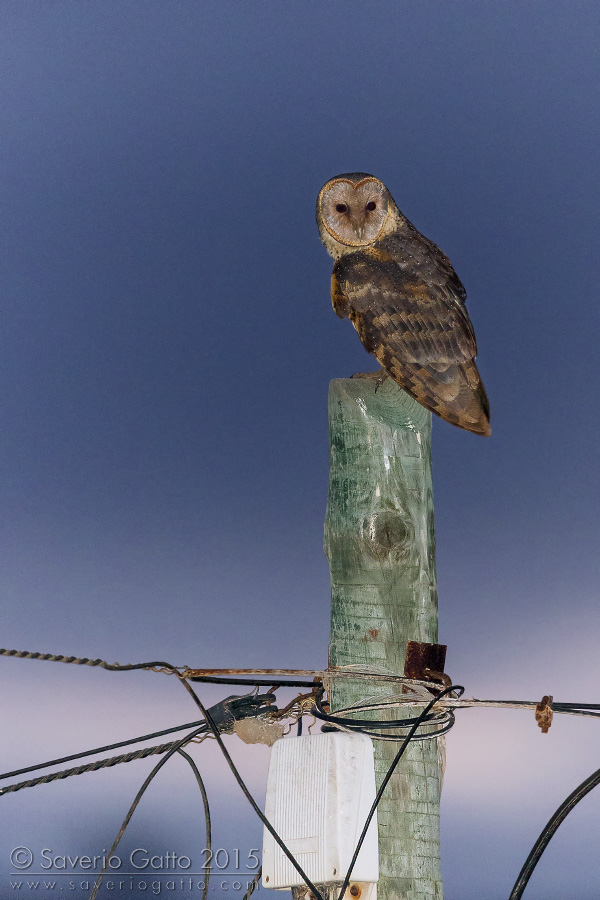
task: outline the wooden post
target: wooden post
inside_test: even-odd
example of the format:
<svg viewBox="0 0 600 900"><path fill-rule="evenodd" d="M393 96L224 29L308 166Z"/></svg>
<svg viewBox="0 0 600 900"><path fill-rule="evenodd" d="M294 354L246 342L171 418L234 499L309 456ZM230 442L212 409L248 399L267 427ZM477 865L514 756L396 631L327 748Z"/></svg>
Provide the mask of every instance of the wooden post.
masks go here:
<svg viewBox="0 0 600 900"><path fill-rule="evenodd" d="M331 571L332 599L330 656L332 665L370 664L403 674L407 641L437 642L437 604L430 445L431 415L389 379L376 390L374 381L365 379L332 380L329 393L330 479L325 531L325 548ZM439 812L441 768L436 739L413 743L408 747L379 805L380 877L377 900L442 900L439 837ZM390 686L379 689L346 679L336 685L332 699L332 710L379 693L391 693ZM397 742L375 742L376 777L379 785L399 747Z"/></svg>

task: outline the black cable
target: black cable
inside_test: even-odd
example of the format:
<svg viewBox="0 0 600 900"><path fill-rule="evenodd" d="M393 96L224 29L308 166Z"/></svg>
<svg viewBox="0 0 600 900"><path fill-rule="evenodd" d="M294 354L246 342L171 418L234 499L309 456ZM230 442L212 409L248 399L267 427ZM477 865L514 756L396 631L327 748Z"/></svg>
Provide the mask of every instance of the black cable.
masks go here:
<svg viewBox="0 0 600 900"><path fill-rule="evenodd" d="M110 671L130 671L144 669L162 669L168 672L172 671L176 673L177 669L167 662L161 661L154 661L145 663L133 664L120 664L118 663L110 664L102 660L86 660L84 664L94 666L98 665L103 668ZM60 660L66 662L73 662L74 660L70 659ZM78 661L79 665L83 663Z"/></svg>
<svg viewBox="0 0 600 900"><path fill-rule="evenodd" d="M326 712L322 705L322 699L318 694L315 698L315 707L312 711L315 717L333 726L339 726L344 730L364 733L377 740L399 741L404 738L405 734L392 734L380 733L374 730L380 728L387 729L408 728L418 722L420 726L428 726L439 725L437 729L420 733L413 736L412 740L417 741L426 740L439 736L449 730L454 725L454 716L452 710L447 710L431 715L405 718L392 720L362 719L356 719ZM349 713L351 707L343 711Z"/></svg>
<svg viewBox="0 0 600 900"><path fill-rule="evenodd" d="M551 704L554 709L562 708L567 709L573 708L578 709L600 710L600 704L588 704L574 703L559 702Z"/></svg>
<svg viewBox="0 0 600 900"><path fill-rule="evenodd" d="M378 733L360 729L361 730L339 729L333 726L323 726L322 731L345 731L348 733L356 733L365 734L374 740L386 742L400 743L406 736L406 734L394 735ZM415 735L410 739L414 743L422 742L432 738L441 736L451 730L455 722L454 718L442 727L426 734Z"/></svg>
<svg viewBox="0 0 600 900"><path fill-rule="evenodd" d="M129 745L186 729L192 728L204 723L200 721L188 723L141 736L131 739L118 742L49 761L0 774L0 780L1 780L56 765L62 764L66 762Z"/></svg>
<svg viewBox="0 0 600 900"><path fill-rule="evenodd" d="M584 715L590 717L600 717L600 704L559 703L559 702L553 703L552 704L552 710L559 713L564 712L579 715Z"/></svg>
<svg viewBox="0 0 600 900"><path fill-rule="evenodd" d="M377 793L366 820L340 891L337 900L341 900L348 887L353 869L366 836L367 832L385 789L391 778L400 760L417 729L433 707L442 697L451 692L455 692L460 696L464 691L464 687L457 685L451 685L438 693L423 710L421 714L405 738L385 776Z"/></svg>
<svg viewBox="0 0 600 900"><path fill-rule="evenodd" d="M206 840L205 845L207 853L207 859L212 859L212 832L210 810L208 798L203 780L199 771L193 758L180 747L177 752L186 759L193 771L201 793L204 808ZM209 886L210 868L207 864L204 868L204 875L202 900L207 900Z"/></svg>
<svg viewBox="0 0 600 900"><path fill-rule="evenodd" d="M592 774L571 793L556 811L545 826L533 847L515 883L508 900L520 900L527 884L534 870L549 842L562 822L583 797L600 783L600 769Z"/></svg>
<svg viewBox="0 0 600 900"><path fill-rule="evenodd" d="M315 699L315 708L312 712L318 719L348 727L357 728L382 727L387 728L409 726L413 725L417 719L421 722L427 722L440 718L436 715L428 716L423 720L420 715L416 717L408 717L396 720L356 719L349 717L343 717L333 713L327 713L322 705L322 698L316 694Z"/></svg>
<svg viewBox="0 0 600 900"><path fill-rule="evenodd" d="M110 861L113 856L124 833L144 793L156 775L172 755L207 728L203 725L172 744L171 748L156 765L148 775L133 801L109 852L104 861L103 867L97 878L90 896L90 900L95 900Z"/></svg>
<svg viewBox="0 0 600 900"><path fill-rule="evenodd" d="M259 678L255 678L248 676L238 678L221 676L196 676L188 677L183 674L186 680L194 682L241 685L256 686L293 687L318 687L321 683L318 679L314 680L281 680L287 676L277 676L270 679Z"/></svg>
<svg viewBox="0 0 600 900"><path fill-rule="evenodd" d="M257 887L261 877L262 873L262 865L258 870L254 877L243 898L243 900L248 900L254 892Z"/></svg>
<svg viewBox="0 0 600 900"><path fill-rule="evenodd" d="M326 722L355 730L367 730L374 727L387 729L409 727L413 725L421 717L407 717L403 719L391 719L381 720L373 719L369 720L365 719L354 719L346 717L339 717L335 715L322 712L321 710L314 708L313 713L316 718ZM426 717L422 724L432 724L439 721L441 717L436 715Z"/></svg>
<svg viewBox="0 0 600 900"><path fill-rule="evenodd" d="M412 743L421 742L436 737L438 737L446 733L452 728L455 723L455 718L453 715L442 727L430 732L418 734L414 734L411 739ZM404 734L398 735L377 733L364 729L356 729L357 732L366 734L373 739L384 741L389 741L397 743L403 740L407 736Z"/></svg>
<svg viewBox="0 0 600 900"><path fill-rule="evenodd" d="M275 829L266 817L252 796L235 765L225 746L218 729L209 712L186 679L180 675L180 681L191 696L202 713L220 748L238 784L257 815L301 877L317 900L325 900L297 861ZM90 900L94 900L93 896Z"/></svg>

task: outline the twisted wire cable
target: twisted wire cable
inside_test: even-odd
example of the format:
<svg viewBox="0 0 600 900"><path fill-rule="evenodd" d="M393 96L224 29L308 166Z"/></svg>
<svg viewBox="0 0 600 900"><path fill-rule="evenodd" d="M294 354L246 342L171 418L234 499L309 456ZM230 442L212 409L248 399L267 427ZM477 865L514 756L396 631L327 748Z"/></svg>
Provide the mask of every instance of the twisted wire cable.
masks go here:
<svg viewBox="0 0 600 900"><path fill-rule="evenodd" d="M9 785L0 790L0 796L21 790L73 776L112 767L121 763L125 763L165 753L169 753L175 746L176 750L181 744L181 740L169 743L147 747L122 755L99 760L80 766L47 774L43 776ZM198 729L196 733L201 733ZM205 729L206 725L201 727Z"/></svg>
<svg viewBox="0 0 600 900"><path fill-rule="evenodd" d="M202 724L202 721L197 721L178 726L176 726L147 734L84 751L41 763L28 766L8 772L0 774L0 780L13 777L41 769L57 765L87 756L94 755L136 743L179 731L193 728Z"/></svg>
<svg viewBox="0 0 600 900"><path fill-rule="evenodd" d="M128 671L140 669L146 669L167 674L177 673L178 669L169 663L162 661L154 661L146 663L130 664L109 663L101 659L82 658L71 656L15 650L0 648L0 656L38 660L59 662L67 664L84 665L94 667L100 667L112 671Z"/></svg>

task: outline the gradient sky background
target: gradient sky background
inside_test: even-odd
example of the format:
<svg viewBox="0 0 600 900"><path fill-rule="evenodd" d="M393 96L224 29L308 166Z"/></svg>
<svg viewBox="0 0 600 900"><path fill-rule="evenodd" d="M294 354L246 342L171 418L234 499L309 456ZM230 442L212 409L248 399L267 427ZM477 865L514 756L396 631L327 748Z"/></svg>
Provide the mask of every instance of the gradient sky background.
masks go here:
<svg viewBox="0 0 600 900"><path fill-rule="evenodd" d="M487 441L434 421L434 474L441 640L448 645L447 671L475 697L598 702L598 263L598 5L593 2L340 2L16 2L4 1L0 9L1 234L3 423L0 442L2 646L131 662L157 658L204 666L322 667L327 661L330 580L321 542L328 476L327 382L371 366L352 328L333 315L329 297L330 260L320 243L314 221L314 198L325 180L344 171L370 171L385 181L404 213L449 255L466 287L480 349L479 364L492 404L493 437ZM467 711L449 737L443 808L443 867L447 900L503 900L545 821L568 793L599 765L600 731L595 721L561 717L543 737L529 713ZM2 771L197 718L197 711L172 679L1 659ZM109 845L151 764L142 762L4 797L0 849L1 897L8 896L9 850L19 844L60 853L99 852ZM525 895L530 900L598 900L600 797L591 794L554 838ZM200 799L179 759L157 779L132 824L124 846L197 855L204 841ZM215 846L259 847L262 832L212 746L196 753L207 777L216 823ZM269 751L228 742L261 801ZM230 691L205 690L211 703Z"/></svg>

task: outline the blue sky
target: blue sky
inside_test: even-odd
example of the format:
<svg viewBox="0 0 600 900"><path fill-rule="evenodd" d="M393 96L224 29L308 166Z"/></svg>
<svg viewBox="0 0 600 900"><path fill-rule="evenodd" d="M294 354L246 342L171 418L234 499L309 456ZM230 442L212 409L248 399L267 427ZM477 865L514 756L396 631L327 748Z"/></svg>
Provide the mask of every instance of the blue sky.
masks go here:
<svg viewBox="0 0 600 900"><path fill-rule="evenodd" d="M2 646L127 661L161 658L202 666L324 666L329 642L329 579L322 547L328 464L326 399L329 380L365 370L371 364L350 325L334 317L329 298L330 260L320 243L314 221L314 198L325 180L344 171L370 171L386 183L403 212L448 254L465 285L480 348L478 363L491 401L493 436L487 441L434 421L433 450L441 640L448 645L448 671L476 696L597 701L598 469L597 145L598 9L592 2L373 2L102 2L5 2L0 11L0 114L3 426L0 439ZM593 722L559 721L544 738L526 714L465 712L451 735L443 807L443 854L446 898L504 898L539 830L556 806L597 765L598 731ZM2 660L5 769L195 718L194 709L166 679ZM8 872L4 844L106 846L149 767L141 763L4 798L12 828L3 828L0 873ZM562 828L528 890L528 898L597 897L600 881L595 843L600 802L592 794ZM136 818L133 841L149 835L159 848L185 840L179 807L200 828L183 767L175 767ZM215 814L225 839L249 846L260 833L210 749L206 763L216 786ZM237 749L257 794L264 790L265 753Z"/></svg>

